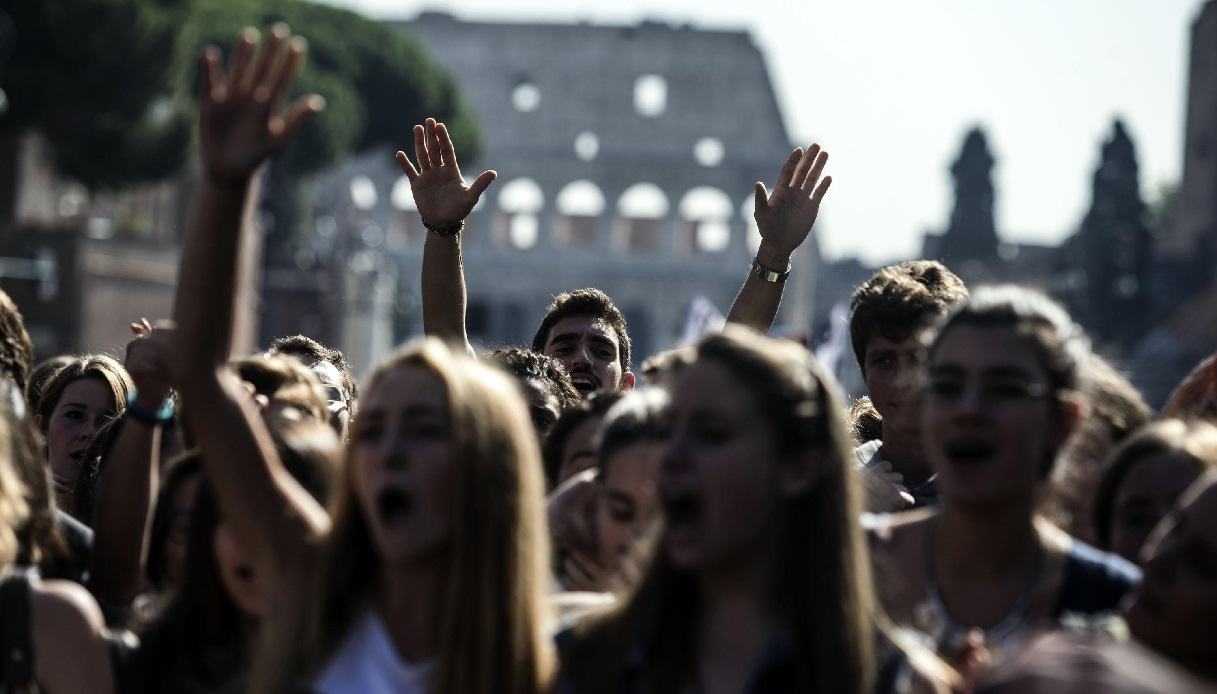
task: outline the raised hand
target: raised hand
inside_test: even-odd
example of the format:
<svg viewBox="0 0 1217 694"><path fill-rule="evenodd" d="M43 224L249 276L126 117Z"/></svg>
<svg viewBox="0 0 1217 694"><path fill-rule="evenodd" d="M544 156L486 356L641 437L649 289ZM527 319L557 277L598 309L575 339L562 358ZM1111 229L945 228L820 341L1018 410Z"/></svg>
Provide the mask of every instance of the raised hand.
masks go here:
<svg viewBox="0 0 1217 694"><path fill-rule="evenodd" d="M200 132L201 158L208 181L224 187L236 187L244 184L261 163L281 150L307 118L324 107L324 99L315 94L302 97L281 113L281 100L294 78L306 50L306 43L302 37L291 37L287 25L279 24L272 29L270 36L258 51L258 32L250 27L243 31L234 49L227 75L223 74L219 50L213 46L205 50L202 59L200 105Z"/></svg>
<svg viewBox="0 0 1217 694"><path fill-rule="evenodd" d="M754 214L762 239L758 260L763 264L776 270L784 270L791 253L805 241L817 217L820 204L832 181L831 176L821 177L829 154L813 143L805 152L797 147L790 155L782 168L773 193L769 194L762 182L755 183L755 199Z"/></svg>
<svg viewBox="0 0 1217 694"><path fill-rule="evenodd" d="M416 205L424 222L434 227L452 227L466 218L484 191L497 176L494 170L485 171L467 186L460 170L453 144L445 125L429 117L423 125L415 125L413 131L417 169L403 150L395 153L403 171L409 178Z"/></svg>
<svg viewBox="0 0 1217 694"><path fill-rule="evenodd" d="M168 356L172 340L173 328L166 323L160 323L154 328L146 318L129 326L136 337L127 345L124 366L132 378L138 391L137 402L146 409L152 411L159 409L170 389L171 379Z"/></svg>

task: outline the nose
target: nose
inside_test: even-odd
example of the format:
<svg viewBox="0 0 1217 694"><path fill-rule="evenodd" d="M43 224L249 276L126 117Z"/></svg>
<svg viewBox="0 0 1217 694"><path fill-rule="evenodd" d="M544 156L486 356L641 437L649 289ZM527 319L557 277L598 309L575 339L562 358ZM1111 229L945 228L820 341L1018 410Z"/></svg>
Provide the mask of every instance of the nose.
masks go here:
<svg viewBox="0 0 1217 694"><path fill-rule="evenodd" d="M672 431L667 437L661 450L660 459L660 473L667 475L678 474L688 470L690 466L687 443L684 436L678 432Z"/></svg>

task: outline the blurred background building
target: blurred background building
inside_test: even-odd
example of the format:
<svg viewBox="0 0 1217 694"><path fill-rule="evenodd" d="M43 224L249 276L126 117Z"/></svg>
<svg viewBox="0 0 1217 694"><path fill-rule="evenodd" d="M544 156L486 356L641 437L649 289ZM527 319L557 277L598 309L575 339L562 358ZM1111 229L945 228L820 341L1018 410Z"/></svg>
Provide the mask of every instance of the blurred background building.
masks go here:
<svg viewBox="0 0 1217 694"><path fill-rule="evenodd" d="M748 32L655 22L620 25L477 22L431 12L403 21L374 22L341 11L298 3L301 17L283 17L310 36L314 55L302 81L329 97L332 106L299 147L306 161L277 162L265 178L266 196L246 259L240 349L251 350L277 335L304 332L341 347L363 371L395 344L421 331L418 277L424 233L406 180L391 157L414 123L432 112L451 122L467 178L490 166L500 174L470 218L465 235L469 334L478 346L527 343L553 293L586 286L602 287L623 307L634 337L638 362L728 310L759 239L751 216L753 182L772 183L792 143L761 48ZM1059 245L1014 243L995 221L997 158L982 127L970 128L949 168L955 203L940 228L925 232L921 255L944 260L970 282L1015 281L1039 286L1068 304L1103 353L1130 372L1151 402L1159 403L1182 374L1217 346L1217 290L1212 281L1217 240L1217 0L1209 1L1191 27L1184 162L1178 187L1157 200L1142 201L1136 145L1123 123L1116 119L1094 160L1091 203L1072 234ZM40 356L72 351L121 349L131 319L170 315L181 233L193 185L189 158L110 184L116 168L82 169L64 156L68 129L11 107L30 101L15 75L23 54L10 49L15 29L0 25L0 200L0 284L24 310ZM849 292L873 270L855 259L824 262L813 237L797 256L777 330L819 347L854 393L859 383L842 329ZM135 111L169 127L190 116L191 80L180 78L175 98L151 98ZM234 15L231 20L177 41L179 55L193 55L203 38L232 36L232 27L280 17ZM189 129L177 127L175 147L188 152ZM109 161L140 147L116 147Z"/></svg>

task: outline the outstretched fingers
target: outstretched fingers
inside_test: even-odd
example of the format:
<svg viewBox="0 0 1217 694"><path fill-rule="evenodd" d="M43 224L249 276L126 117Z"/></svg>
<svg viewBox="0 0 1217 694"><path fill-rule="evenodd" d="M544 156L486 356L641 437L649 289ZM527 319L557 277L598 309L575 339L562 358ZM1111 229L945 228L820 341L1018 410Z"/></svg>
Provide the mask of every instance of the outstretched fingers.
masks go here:
<svg viewBox="0 0 1217 694"><path fill-rule="evenodd" d="M425 121L425 131L427 150L430 160L431 167L438 167L443 165L443 160L437 133L437 121L433 118L427 118Z"/></svg>
<svg viewBox="0 0 1217 694"><path fill-rule="evenodd" d="M784 164L780 172L777 183L777 188L790 185L793 179L796 168L803 155L802 147L798 147L793 150Z"/></svg>
<svg viewBox="0 0 1217 694"><path fill-rule="evenodd" d="M295 78L301 63L307 51L307 41L302 37L297 36L292 38L287 44L286 55L280 62L278 68L268 81L268 104L271 113L277 113L283 96Z"/></svg>
<svg viewBox="0 0 1217 694"><path fill-rule="evenodd" d="M443 162L447 165L452 166L455 170L456 177L460 177L459 165L455 154L454 145L444 123L437 123L436 128L438 141Z"/></svg>
<svg viewBox="0 0 1217 694"><path fill-rule="evenodd" d="M284 115L275 119L276 142L275 147L280 147L291 139L308 118L323 110L325 106L324 98L316 94L312 94L299 99L288 108Z"/></svg>
<svg viewBox="0 0 1217 694"><path fill-rule="evenodd" d="M425 130L423 125L415 125L413 131L415 150L415 158L418 163L420 171L425 171L431 168L430 158L429 158L425 136Z"/></svg>
<svg viewBox="0 0 1217 694"><path fill-rule="evenodd" d="M200 103L205 105L211 102L222 100L225 94L223 78L220 67L221 54L218 48L214 46L208 46L203 52L200 63Z"/></svg>
<svg viewBox="0 0 1217 694"><path fill-rule="evenodd" d="M278 23L272 29L269 37L261 47L253 69L250 74L248 88L258 100L265 101L269 99L270 91L268 80L274 73L275 69L281 61L281 54L289 33L287 26L282 23Z"/></svg>
<svg viewBox="0 0 1217 694"><path fill-rule="evenodd" d="M790 186L797 189L802 189L806 183L806 179L820 150L819 146L813 143L808 148L800 159L797 166Z"/></svg>
<svg viewBox="0 0 1217 694"><path fill-rule="evenodd" d="M228 81L226 87L227 93L232 93L248 86L249 82L249 67L254 48L259 36L258 31L250 26L242 31L234 49L228 75Z"/></svg>
<svg viewBox="0 0 1217 694"><path fill-rule="evenodd" d="M801 187L802 190L809 193L815 189L821 175L828 159L828 152L820 150L813 162L804 182Z"/></svg>
<svg viewBox="0 0 1217 694"><path fill-rule="evenodd" d="M832 183L832 176L826 176L815 189L811 196L811 200L818 207Z"/></svg>
<svg viewBox="0 0 1217 694"><path fill-rule="evenodd" d="M412 183L420 174L404 151L398 150L395 156L399 163L403 172Z"/></svg>

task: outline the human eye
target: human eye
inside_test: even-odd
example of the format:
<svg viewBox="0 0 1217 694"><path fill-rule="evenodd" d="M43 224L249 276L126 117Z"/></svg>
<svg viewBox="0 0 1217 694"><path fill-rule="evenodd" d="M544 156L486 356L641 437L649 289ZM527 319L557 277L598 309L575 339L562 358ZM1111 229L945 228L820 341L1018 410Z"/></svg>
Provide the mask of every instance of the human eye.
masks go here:
<svg viewBox="0 0 1217 694"><path fill-rule="evenodd" d="M1001 402L1009 402L1036 398L1041 393L1041 389L1035 384L1017 380L999 380L984 384L983 389L985 398L990 401Z"/></svg>
<svg viewBox="0 0 1217 694"><path fill-rule="evenodd" d="M962 396L964 388L964 384L959 378L940 376L932 376L928 381L927 387L930 394L940 399L947 400L956 400Z"/></svg>
<svg viewBox="0 0 1217 694"><path fill-rule="evenodd" d="M877 367L889 367L894 365L896 360L893 354L887 351L870 354L867 360L868 366Z"/></svg>
<svg viewBox="0 0 1217 694"><path fill-rule="evenodd" d="M609 512L611 519L620 524L625 525L635 522L635 515L633 509L623 504L610 504Z"/></svg>

